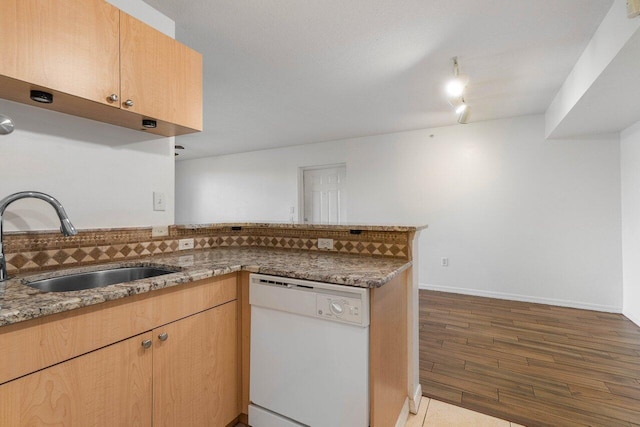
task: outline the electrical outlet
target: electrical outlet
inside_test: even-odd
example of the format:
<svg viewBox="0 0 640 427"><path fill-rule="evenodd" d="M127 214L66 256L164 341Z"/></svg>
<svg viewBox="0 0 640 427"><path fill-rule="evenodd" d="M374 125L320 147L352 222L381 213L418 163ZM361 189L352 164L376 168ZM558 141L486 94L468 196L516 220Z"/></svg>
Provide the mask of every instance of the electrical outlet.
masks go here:
<svg viewBox="0 0 640 427"><path fill-rule="evenodd" d="M179 242L179 250L184 250L193 249L194 247L194 239L192 238L190 239L180 239Z"/></svg>
<svg viewBox="0 0 640 427"><path fill-rule="evenodd" d="M332 250L334 246L333 245L333 239L323 238L318 238L317 244L318 248L319 249L323 249Z"/></svg>
<svg viewBox="0 0 640 427"><path fill-rule="evenodd" d="M449 265L449 258L445 257L441 258L441 266L444 267L448 267Z"/></svg>
<svg viewBox="0 0 640 427"><path fill-rule="evenodd" d="M156 211L165 211L166 209L166 201L165 194L160 192L153 192L153 210Z"/></svg>
<svg viewBox="0 0 640 427"><path fill-rule="evenodd" d="M168 226L155 226L153 227L152 228L152 237L159 237L168 236L169 234Z"/></svg>

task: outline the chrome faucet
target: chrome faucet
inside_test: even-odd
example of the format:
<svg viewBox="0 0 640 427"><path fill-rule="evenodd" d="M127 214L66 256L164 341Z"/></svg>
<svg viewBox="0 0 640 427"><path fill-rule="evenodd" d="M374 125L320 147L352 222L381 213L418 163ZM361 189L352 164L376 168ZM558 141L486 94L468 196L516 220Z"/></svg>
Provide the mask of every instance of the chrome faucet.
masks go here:
<svg viewBox="0 0 640 427"><path fill-rule="evenodd" d="M77 231L70 221L61 203L53 197L45 193L33 191L25 191L12 194L0 200L0 282L4 281L8 279L3 243L3 216L6 209L11 203L17 200L25 198L36 198L47 202L55 209L61 224L60 230L64 236L72 236L77 234Z"/></svg>

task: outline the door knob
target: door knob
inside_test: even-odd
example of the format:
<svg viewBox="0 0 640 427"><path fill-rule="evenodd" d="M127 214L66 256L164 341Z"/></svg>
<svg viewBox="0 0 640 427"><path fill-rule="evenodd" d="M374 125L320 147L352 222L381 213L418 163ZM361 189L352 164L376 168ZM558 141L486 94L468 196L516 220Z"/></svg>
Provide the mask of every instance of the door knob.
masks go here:
<svg viewBox="0 0 640 427"><path fill-rule="evenodd" d="M127 99L124 103L126 107L131 107L135 104L134 103L131 99Z"/></svg>
<svg viewBox="0 0 640 427"><path fill-rule="evenodd" d="M111 94L108 98L108 100L112 101L113 102L117 102L119 98L117 94L113 93L115 94Z"/></svg>
<svg viewBox="0 0 640 427"><path fill-rule="evenodd" d="M162 333L158 335L158 339L161 341L166 341L168 338L168 333L164 332L166 333Z"/></svg>
<svg viewBox="0 0 640 427"><path fill-rule="evenodd" d="M152 341L148 339L147 340L143 340L141 344L144 349L147 349L151 347L152 343Z"/></svg>

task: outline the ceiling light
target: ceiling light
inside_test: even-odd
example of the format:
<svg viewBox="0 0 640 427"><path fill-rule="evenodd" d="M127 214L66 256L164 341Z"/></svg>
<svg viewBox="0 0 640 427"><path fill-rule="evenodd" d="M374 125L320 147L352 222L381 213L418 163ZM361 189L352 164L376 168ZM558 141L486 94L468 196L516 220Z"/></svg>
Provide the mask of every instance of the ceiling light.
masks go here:
<svg viewBox="0 0 640 427"><path fill-rule="evenodd" d="M464 92L468 82L468 78L460 74L460 69L457 57L452 57L453 65L453 79L448 82L445 88L448 95L448 101L454 110L456 115L458 116L458 123L463 124L467 124L470 112L470 108L466 103L464 97Z"/></svg>
<svg viewBox="0 0 640 427"><path fill-rule="evenodd" d="M447 83L446 88L447 93L450 97L455 98L460 97L464 92L465 87L462 81L458 78L453 79Z"/></svg>
<svg viewBox="0 0 640 427"><path fill-rule="evenodd" d="M454 98L449 98L448 102L454 110L457 110L461 105L465 104L464 99L463 97L456 97Z"/></svg>
<svg viewBox="0 0 640 427"><path fill-rule="evenodd" d="M463 109L462 111L458 113L458 123L463 124L467 124L468 122L469 117L471 108L465 104ZM457 109L456 112L458 112Z"/></svg>
<svg viewBox="0 0 640 427"><path fill-rule="evenodd" d="M445 89L450 98L458 98L462 96L464 92L467 82L465 76L460 75L458 62L457 57L452 58L453 64L453 78L446 85Z"/></svg>

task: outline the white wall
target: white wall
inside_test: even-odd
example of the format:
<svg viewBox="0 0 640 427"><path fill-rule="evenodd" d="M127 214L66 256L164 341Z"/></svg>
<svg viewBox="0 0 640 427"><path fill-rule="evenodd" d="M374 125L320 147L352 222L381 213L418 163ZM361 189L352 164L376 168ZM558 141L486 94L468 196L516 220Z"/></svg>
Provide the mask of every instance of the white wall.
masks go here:
<svg viewBox="0 0 640 427"><path fill-rule="evenodd" d="M0 113L10 116L15 121L16 129L12 134L0 137L0 199L16 191L31 190L43 191L59 199L77 228L91 228L173 224L174 176L173 138L160 138L140 132L0 99ZM20 200L9 206L4 219L5 231L59 229L59 223L53 210L40 200ZM111 0L110 2L169 35L173 35L175 27L172 21L139 0ZM152 211L152 191L165 192L168 210L162 212Z"/></svg>
<svg viewBox="0 0 640 427"><path fill-rule="evenodd" d="M624 301L623 314L640 326L640 121L634 125L622 132L621 137L621 165L622 187L622 217L623 269L623 287Z"/></svg>
<svg viewBox="0 0 640 427"><path fill-rule="evenodd" d="M546 141L544 116L528 116L517 118L392 134L179 162L176 166L176 223L201 223L223 221L289 221L289 206L298 206L298 167L343 162L347 164L348 215L350 222L428 224L430 228L422 233L419 266L421 283L431 288L613 311L622 309L622 279L620 223L620 152L618 139L569 141L563 140ZM440 257L450 258L450 267L440 267Z"/></svg>
<svg viewBox="0 0 640 427"><path fill-rule="evenodd" d="M142 0L105 0L109 3L130 15L142 21L167 35L172 38L175 38L175 22Z"/></svg>

